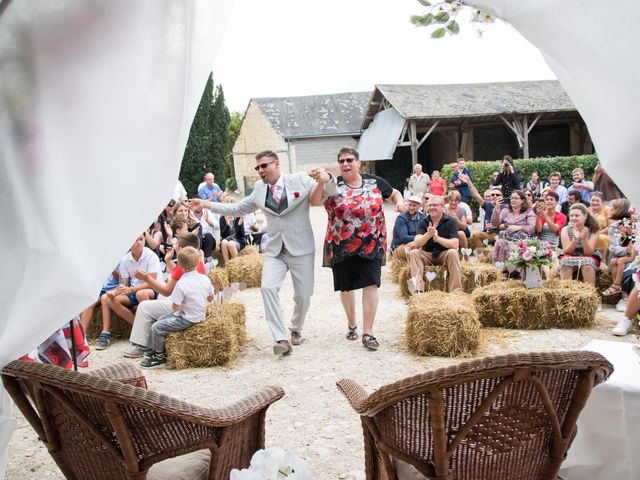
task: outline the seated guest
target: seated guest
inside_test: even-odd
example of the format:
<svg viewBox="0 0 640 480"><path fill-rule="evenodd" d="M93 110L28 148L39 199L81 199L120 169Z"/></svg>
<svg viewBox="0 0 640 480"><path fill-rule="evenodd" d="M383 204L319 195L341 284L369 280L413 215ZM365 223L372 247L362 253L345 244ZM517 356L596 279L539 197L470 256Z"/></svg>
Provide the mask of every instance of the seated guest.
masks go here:
<svg viewBox="0 0 640 480"><path fill-rule="evenodd" d="M492 174L492 179L490 183L490 187L496 187L501 189L501 185L498 181L499 171L494 171Z"/></svg>
<svg viewBox="0 0 640 480"><path fill-rule="evenodd" d="M201 242L199 248L203 251L205 259L208 262L212 261L212 253L216 248L217 243L216 236L219 236L219 215L212 213L209 209L203 208L199 204L193 208L193 213L200 223L202 235Z"/></svg>
<svg viewBox="0 0 640 480"><path fill-rule="evenodd" d="M596 221L583 204L577 203L570 208L569 215L569 223L561 230L562 254L560 258L560 276L562 280L572 279L575 272L580 269L582 280L595 286L596 272L599 268L601 259L600 254L596 247L598 239L598 226Z"/></svg>
<svg viewBox="0 0 640 480"><path fill-rule="evenodd" d="M567 217L562 213L556 211L558 196L555 192L548 191L545 195L543 200L539 200L536 212L536 217L535 230L540 240L547 241L553 246L558 247L560 240L560 234L562 229L567 223Z"/></svg>
<svg viewBox="0 0 640 480"><path fill-rule="evenodd" d="M585 178L584 172L582 168L575 168L572 172L572 177L573 181L572 185L568 189L568 193L571 193L573 191L579 191L581 194L581 200L585 205L589 206L592 192L594 191L594 186L593 182L587 181Z"/></svg>
<svg viewBox="0 0 640 480"><path fill-rule="evenodd" d="M532 192L534 200L539 200L542 196L542 188L543 186L539 176L539 172L534 170L531 174L530 180L527 182L526 187L528 189Z"/></svg>
<svg viewBox="0 0 640 480"><path fill-rule="evenodd" d="M467 211L460 206L460 193L456 190L451 190L447 196L448 203L445 206L445 213L455 219L456 219L458 227L458 236L460 248L467 248L467 238L471 236L469 226L472 222L470 218L467 215Z"/></svg>
<svg viewBox="0 0 640 480"><path fill-rule="evenodd" d="M553 172L549 177L549 185L547 188L554 192L558 195L559 199L558 202L560 206L563 203L567 200L567 195L568 193L567 188L561 185L561 174L558 172Z"/></svg>
<svg viewBox="0 0 640 480"><path fill-rule="evenodd" d="M214 174L210 172L205 174L203 183L199 185L198 190L198 195L201 199L216 202L220 202L222 199L222 191L218 184L214 183Z"/></svg>
<svg viewBox="0 0 640 480"><path fill-rule="evenodd" d="M578 190L571 190L567 195L567 200L561 204L560 211L567 216L568 216L570 208L575 204L580 203L584 204L582 197L582 193ZM584 205L587 206L589 205Z"/></svg>
<svg viewBox="0 0 640 480"><path fill-rule="evenodd" d="M156 254L145 245L144 235L140 235L136 240L129 251L122 259L118 271L120 282L119 286L101 296L102 320L102 331L96 342L95 349L100 350L106 349L110 344L110 327L111 311L129 323L133 325L134 315L130 309L145 300L154 299L156 294L149 284L136 278L134 274L136 270L144 270L155 279L161 274L159 260Z"/></svg>
<svg viewBox="0 0 640 480"><path fill-rule="evenodd" d="M491 219L491 224L497 227L499 231L492 257L493 263L500 262L504 262L508 257L511 246L511 242L525 239L533 235L535 231L535 215L521 190L513 190L512 195L507 208L500 209L494 208Z"/></svg>
<svg viewBox="0 0 640 480"><path fill-rule="evenodd" d="M460 201L466 203L468 199L472 195L467 184L459 178L459 174L464 174L470 178L473 182L474 177L470 169L466 168L466 162L464 158L459 158L457 162L453 165L457 165L455 169L451 168L453 173L451 179L452 189L456 190L460 193L461 197Z"/></svg>
<svg viewBox="0 0 640 480"><path fill-rule="evenodd" d="M498 230L495 225L492 225L490 221L495 208L502 208L503 197L499 188L491 187L484 192L484 199L479 193L472 181L467 176L459 176L468 184L472 194L480 206L482 214L482 231L476 231L471 234L470 241L470 248L475 249L482 248L484 240L488 240L490 244L494 244Z"/></svg>
<svg viewBox="0 0 640 480"><path fill-rule="evenodd" d="M393 236L391 246L391 251L399 258L406 259L406 248L412 248L414 239L417 233L419 223L424 219L425 215L420 212L421 201L421 197L415 195L410 197L406 203L406 211L397 217L395 223L393 231Z"/></svg>
<svg viewBox="0 0 640 480"><path fill-rule="evenodd" d="M456 220L444 212L444 198L432 195L427 206L428 216L423 219L419 225L417 234L414 240L415 249L410 251L409 258L411 277L415 279L417 290L424 290L424 265L446 265L448 272L448 288L450 292L462 290L461 277L461 268L458 253L459 244L458 237L458 225Z"/></svg>
<svg viewBox="0 0 640 480"><path fill-rule="evenodd" d="M616 199L611 202L610 218L612 222L608 228L609 248L609 258L608 265L612 280L612 284L602 294L606 296L611 296L620 292L626 264L634 260L634 246L631 240L632 234L630 226L625 226L625 221L629 224L631 216L631 203L626 199Z"/></svg>
<svg viewBox="0 0 640 480"><path fill-rule="evenodd" d="M432 173L430 188L433 195L444 196L447 189L447 185L445 180L441 176L439 170L434 170Z"/></svg>
<svg viewBox="0 0 640 480"><path fill-rule="evenodd" d="M144 352L149 350L147 343L152 325L160 318L172 313L170 297L177 283L184 273L179 264L174 267L170 276L165 284L143 270L139 269L134 272L134 276L141 281L148 283L159 295L158 299L141 302L136 311L133 326L130 337L132 348L124 352L124 356L130 358L142 357ZM178 256L182 248L189 247L198 248L199 242L197 235L191 232L178 235L176 243L175 250ZM207 273L204 265L201 260L197 267L197 271L202 274ZM172 250L172 247L167 247Z"/></svg>
<svg viewBox="0 0 640 480"><path fill-rule="evenodd" d="M152 326L148 341L145 343L153 350L144 354L144 358L139 365L144 368L161 368L166 364L167 360L165 348L165 338L168 333L186 330L205 319L207 304L213 300L214 292L211 282L207 276L196 271L200 260L200 252L192 247L184 247L178 255L178 266L185 272L177 282L170 298L172 305L172 313L157 320Z"/></svg>
<svg viewBox="0 0 640 480"><path fill-rule="evenodd" d="M609 246L608 229L610 220L609 219L609 209L604 204L604 195L598 191L594 191L591 195L591 200L589 210L596 220L599 228L599 238L597 248L601 253L603 260L606 260Z"/></svg>
<svg viewBox="0 0 640 480"><path fill-rule="evenodd" d="M422 196L421 208L420 211L423 215L424 216L426 216L428 212L427 207L428 202L432 195L431 193L425 192Z"/></svg>
<svg viewBox="0 0 640 480"><path fill-rule="evenodd" d="M160 259L164 258L166 246L171 244L171 240L173 236L170 226L173 216L173 209L176 203L172 198L165 208L160 214L150 229L145 230L145 244L158 255Z"/></svg>

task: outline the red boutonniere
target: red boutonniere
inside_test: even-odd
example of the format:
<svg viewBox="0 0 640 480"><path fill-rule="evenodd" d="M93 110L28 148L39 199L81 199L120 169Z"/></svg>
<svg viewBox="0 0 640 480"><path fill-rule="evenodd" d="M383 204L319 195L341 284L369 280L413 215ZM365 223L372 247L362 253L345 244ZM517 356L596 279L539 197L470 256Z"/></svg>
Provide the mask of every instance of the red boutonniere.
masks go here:
<svg viewBox="0 0 640 480"><path fill-rule="evenodd" d="M296 199L300 196L300 192L296 191L293 194Z"/></svg>

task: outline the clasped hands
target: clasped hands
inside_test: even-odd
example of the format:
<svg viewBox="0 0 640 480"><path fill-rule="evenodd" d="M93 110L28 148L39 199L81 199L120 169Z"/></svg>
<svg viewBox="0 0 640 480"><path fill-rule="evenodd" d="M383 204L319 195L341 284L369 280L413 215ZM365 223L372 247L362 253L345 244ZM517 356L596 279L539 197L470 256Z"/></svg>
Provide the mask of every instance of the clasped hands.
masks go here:
<svg viewBox="0 0 640 480"><path fill-rule="evenodd" d="M309 174L309 176L317 182L323 184L329 182L333 178L332 175L323 168L313 168Z"/></svg>

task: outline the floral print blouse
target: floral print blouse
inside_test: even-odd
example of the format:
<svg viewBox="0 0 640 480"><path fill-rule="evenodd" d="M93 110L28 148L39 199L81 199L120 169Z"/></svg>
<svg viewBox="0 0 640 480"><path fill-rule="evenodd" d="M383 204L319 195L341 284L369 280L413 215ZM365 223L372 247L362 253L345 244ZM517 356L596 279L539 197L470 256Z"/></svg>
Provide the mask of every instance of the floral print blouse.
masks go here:
<svg viewBox="0 0 640 480"><path fill-rule="evenodd" d="M383 205L384 200L392 195L394 189L387 181L380 177L369 174L362 174L362 185L357 188L353 188L346 184L342 176L337 177L337 193L326 200L324 205L328 213L328 225L324 243L323 266L331 267L351 256L357 255L369 259L380 259L384 265L386 257L386 226Z"/></svg>

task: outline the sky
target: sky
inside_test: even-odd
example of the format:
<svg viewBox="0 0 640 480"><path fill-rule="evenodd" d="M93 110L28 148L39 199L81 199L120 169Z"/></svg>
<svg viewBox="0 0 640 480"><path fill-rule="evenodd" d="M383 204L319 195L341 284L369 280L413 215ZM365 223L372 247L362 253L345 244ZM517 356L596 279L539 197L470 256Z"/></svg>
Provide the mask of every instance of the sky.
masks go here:
<svg viewBox="0 0 640 480"><path fill-rule="evenodd" d="M222 85L227 105L231 111L244 112L251 98L296 96L365 91L372 91L376 84L442 84L555 79L554 75L544 61L539 51L510 26L499 21L485 26L481 37L467 18L460 18L461 34L437 40L430 39L430 28L416 28L408 21L411 15L424 13L424 8L415 0L325 0L313 2L308 0L235 0L213 69L214 83Z"/></svg>

